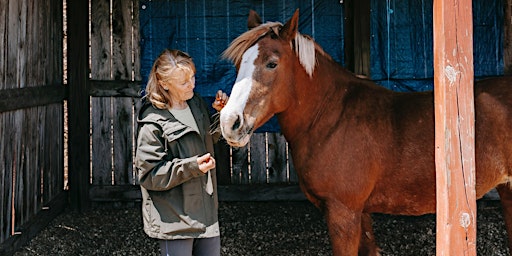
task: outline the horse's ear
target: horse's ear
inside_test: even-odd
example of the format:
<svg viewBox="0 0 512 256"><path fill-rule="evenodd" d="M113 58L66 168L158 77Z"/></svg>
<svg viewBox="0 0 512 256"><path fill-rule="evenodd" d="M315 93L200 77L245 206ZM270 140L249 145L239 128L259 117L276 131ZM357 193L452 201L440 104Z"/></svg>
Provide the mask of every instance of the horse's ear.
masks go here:
<svg viewBox="0 0 512 256"><path fill-rule="evenodd" d="M294 14L290 20L285 24L281 30L280 35L283 39L290 41L294 39L298 30L299 8L298 10L297 8Z"/></svg>
<svg viewBox="0 0 512 256"><path fill-rule="evenodd" d="M247 25L249 30L258 26L262 24L262 21L259 15L254 10L250 10L248 18Z"/></svg>

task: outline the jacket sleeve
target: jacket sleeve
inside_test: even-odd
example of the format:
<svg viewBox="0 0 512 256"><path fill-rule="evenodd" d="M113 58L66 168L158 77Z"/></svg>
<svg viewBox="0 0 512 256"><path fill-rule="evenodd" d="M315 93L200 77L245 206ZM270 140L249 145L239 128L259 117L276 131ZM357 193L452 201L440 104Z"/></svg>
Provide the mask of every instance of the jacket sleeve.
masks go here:
<svg viewBox="0 0 512 256"><path fill-rule="evenodd" d="M136 162L135 164L138 170L138 176L140 185L149 190L161 191L168 190L181 184L193 178L205 175L199 169L197 162L197 156L181 159L168 154L166 147L166 142L162 135L162 131L156 124L146 123L139 130L137 141Z"/></svg>

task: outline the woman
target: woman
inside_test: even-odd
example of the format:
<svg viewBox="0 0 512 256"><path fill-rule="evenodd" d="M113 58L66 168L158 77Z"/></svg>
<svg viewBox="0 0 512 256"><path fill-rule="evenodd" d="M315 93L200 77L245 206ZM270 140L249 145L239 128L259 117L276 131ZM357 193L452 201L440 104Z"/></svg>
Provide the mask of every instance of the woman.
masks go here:
<svg viewBox="0 0 512 256"><path fill-rule="evenodd" d="M146 89L146 102L140 110L138 118L139 130L137 139L136 164L143 200L142 211L145 234L153 238L159 239L161 255L220 255L220 233L218 221L218 207L214 150L213 143L221 134L210 134L211 119L207 106L199 95L194 93L196 68L190 55L178 50L164 50L154 62ZM212 105L217 111L221 110L228 98L222 91L218 91L216 99Z"/></svg>

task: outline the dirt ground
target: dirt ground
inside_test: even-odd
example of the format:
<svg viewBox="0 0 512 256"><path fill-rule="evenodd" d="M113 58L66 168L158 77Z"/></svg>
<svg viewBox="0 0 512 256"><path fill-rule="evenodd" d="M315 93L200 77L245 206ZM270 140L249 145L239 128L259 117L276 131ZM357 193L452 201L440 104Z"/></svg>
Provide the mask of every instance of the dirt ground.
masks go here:
<svg viewBox="0 0 512 256"><path fill-rule="evenodd" d="M299 202L221 202L219 210L221 231L222 255L302 255L332 255L328 237L326 224L320 212L307 201ZM58 217L44 230L28 244L17 252L14 256L35 255L158 255L158 246L156 242L145 235L142 230L141 212L139 207L119 209L96 209L84 213L66 212ZM435 215L415 217L394 216L374 214L374 230L378 243L382 249L382 255L435 255ZM506 239L506 233L501 213L501 208L498 201L486 201L478 203L477 224L477 254L485 256L498 255L509 255Z"/></svg>

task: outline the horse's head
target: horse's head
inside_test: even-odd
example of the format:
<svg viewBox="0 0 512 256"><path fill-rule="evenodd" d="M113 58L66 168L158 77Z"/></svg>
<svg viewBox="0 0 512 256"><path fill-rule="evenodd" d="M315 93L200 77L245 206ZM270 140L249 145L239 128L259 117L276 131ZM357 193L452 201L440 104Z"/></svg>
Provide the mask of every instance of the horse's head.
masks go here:
<svg viewBox="0 0 512 256"><path fill-rule="evenodd" d="M259 16L252 10L249 15L248 22L249 30L234 40L224 53L224 57L230 59L235 63L238 73L237 77L227 104L220 113L220 125L224 137L230 145L240 147L247 144L253 131L265 123L275 114L286 110L295 99L293 84L297 79L310 79L314 70L315 60L315 44L311 38L302 35L297 31L299 14L298 9L285 25L277 22L269 22L262 24Z"/></svg>

